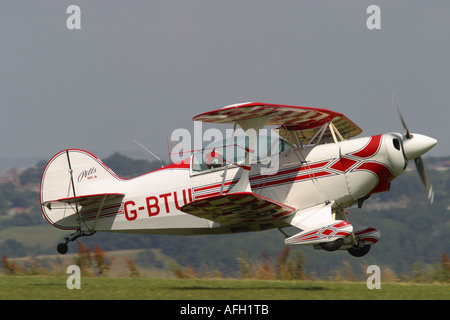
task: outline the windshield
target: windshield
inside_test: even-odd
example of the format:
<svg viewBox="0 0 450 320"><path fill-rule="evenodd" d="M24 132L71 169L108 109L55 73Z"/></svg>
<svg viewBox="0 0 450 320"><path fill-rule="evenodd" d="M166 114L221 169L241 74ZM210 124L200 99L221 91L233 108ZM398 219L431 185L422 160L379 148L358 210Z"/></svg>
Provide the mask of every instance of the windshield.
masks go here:
<svg viewBox="0 0 450 320"><path fill-rule="evenodd" d="M243 165L245 162L246 150L248 150L249 142L248 136L240 135L234 137L233 142L231 138L225 139L221 141L213 142L201 151L194 153L192 163L192 171L196 173L215 169L222 168L226 165ZM271 157L288 149L289 147L288 143L277 135L258 135L257 144L255 152L253 155L252 164L259 163L268 163Z"/></svg>

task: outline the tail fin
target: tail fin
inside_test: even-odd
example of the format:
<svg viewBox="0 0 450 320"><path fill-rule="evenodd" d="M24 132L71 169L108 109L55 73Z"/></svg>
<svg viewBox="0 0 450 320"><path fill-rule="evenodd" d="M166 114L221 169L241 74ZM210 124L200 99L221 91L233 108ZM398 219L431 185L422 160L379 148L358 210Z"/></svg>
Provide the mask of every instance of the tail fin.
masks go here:
<svg viewBox="0 0 450 320"><path fill-rule="evenodd" d="M97 158L93 155L85 151L76 149L71 149L58 152L48 163L42 175L40 191L40 198L42 210L45 217L49 222L58 227L65 229L75 229L81 226L76 213L80 213L77 206L83 204L76 201L67 201L67 199L82 199L87 196L113 194L119 194L120 189L118 184L120 183L121 179Z"/></svg>

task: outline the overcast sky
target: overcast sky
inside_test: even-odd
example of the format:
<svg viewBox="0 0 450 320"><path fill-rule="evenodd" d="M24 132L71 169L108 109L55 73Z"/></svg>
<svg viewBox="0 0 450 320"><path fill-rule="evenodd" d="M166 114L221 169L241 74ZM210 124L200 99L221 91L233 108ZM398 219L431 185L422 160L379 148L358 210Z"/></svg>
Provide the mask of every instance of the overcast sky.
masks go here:
<svg viewBox="0 0 450 320"><path fill-rule="evenodd" d="M395 94L410 130L437 138L439 144L426 155L450 156L449 127L450 111L450 1L405 1L319 0L302 1L224 0L94 1L1 0L0 5L0 157L36 157L49 160L58 151L68 148L82 148L102 158L116 152L142 152L142 158L150 157L132 140L137 140L157 154L167 154L167 139L175 128L193 129L192 116L239 102L254 101L323 108L342 112L363 129L363 136L394 131L404 132L393 106L391 95ZM67 29L67 6L77 4L81 11L81 30ZM372 15L365 12L370 5L378 5L381 10L381 30L369 30L365 22Z"/></svg>

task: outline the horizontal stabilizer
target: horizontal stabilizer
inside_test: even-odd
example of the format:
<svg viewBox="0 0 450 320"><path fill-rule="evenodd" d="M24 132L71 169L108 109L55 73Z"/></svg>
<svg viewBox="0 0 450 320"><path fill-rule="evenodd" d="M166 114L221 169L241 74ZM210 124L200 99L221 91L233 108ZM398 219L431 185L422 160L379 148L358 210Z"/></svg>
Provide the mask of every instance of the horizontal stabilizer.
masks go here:
<svg viewBox="0 0 450 320"><path fill-rule="evenodd" d="M86 206L101 202L105 197L105 201L110 201L115 199L120 201L124 196L124 194L118 193L106 193L104 194L87 195L81 196L64 198L45 202L44 205L51 210L51 204L61 202L69 204L76 205Z"/></svg>
<svg viewBox="0 0 450 320"><path fill-rule="evenodd" d="M258 222L267 221L284 217L296 211L296 209L287 205L275 201L251 192L240 192L210 197L192 202L182 207L182 211L200 218L204 218L222 224L233 224L243 222Z"/></svg>
<svg viewBox="0 0 450 320"><path fill-rule="evenodd" d="M117 214L122 212L122 200L125 194L117 193L106 193L102 194L88 195L57 199L58 200L47 201L43 204L48 210L49 216L53 211L57 212L63 210L69 213L68 206L72 209L72 214L78 213L84 221L101 218Z"/></svg>

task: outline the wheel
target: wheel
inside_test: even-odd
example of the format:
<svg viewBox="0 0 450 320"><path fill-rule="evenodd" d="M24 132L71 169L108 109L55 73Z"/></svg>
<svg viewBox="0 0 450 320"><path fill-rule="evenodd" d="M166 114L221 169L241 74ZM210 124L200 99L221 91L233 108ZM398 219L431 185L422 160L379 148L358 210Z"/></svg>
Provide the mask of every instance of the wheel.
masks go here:
<svg viewBox="0 0 450 320"><path fill-rule="evenodd" d="M370 250L371 246L367 244L362 247L354 246L346 250L353 256L356 257L361 257L365 256Z"/></svg>
<svg viewBox="0 0 450 320"><path fill-rule="evenodd" d="M68 245L65 243L59 243L57 246L57 251L59 254L63 254L67 253L68 249Z"/></svg>
<svg viewBox="0 0 450 320"><path fill-rule="evenodd" d="M340 238L336 240L331 242L322 243L318 244L322 247L321 248L327 251L334 251L338 250L341 246L343 242L343 240L344 239Z"/></svg>

